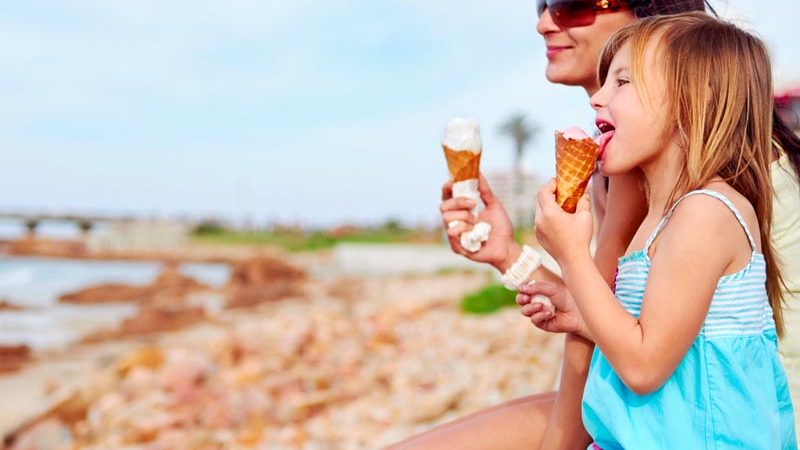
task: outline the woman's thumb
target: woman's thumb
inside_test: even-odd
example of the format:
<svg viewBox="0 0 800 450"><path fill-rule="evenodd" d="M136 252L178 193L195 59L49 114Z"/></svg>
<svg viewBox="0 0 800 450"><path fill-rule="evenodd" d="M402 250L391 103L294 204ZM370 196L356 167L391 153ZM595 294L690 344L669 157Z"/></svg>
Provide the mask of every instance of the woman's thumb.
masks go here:
<svg viewBox="0 0 800 450"><path fill-rule="evenodd" d="M480 174L479 179L478 187L481 199L487 207L496 201L496 198L487 181L483 174Z"/></svg>

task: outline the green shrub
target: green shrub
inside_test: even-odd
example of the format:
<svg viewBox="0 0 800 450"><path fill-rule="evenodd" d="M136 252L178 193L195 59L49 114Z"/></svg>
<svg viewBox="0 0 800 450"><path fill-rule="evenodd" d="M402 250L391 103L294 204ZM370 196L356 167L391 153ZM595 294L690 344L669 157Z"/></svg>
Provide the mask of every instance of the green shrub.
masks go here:
<svg viewBox="0 0 800 450"><path fill-rule="evenodd" d="M461 307L464 312L475 314L486 314L494 312L504 307L516 305L516 292L507 290L502 284L492 284L480 290L467 295L461 300Z"/></svg>

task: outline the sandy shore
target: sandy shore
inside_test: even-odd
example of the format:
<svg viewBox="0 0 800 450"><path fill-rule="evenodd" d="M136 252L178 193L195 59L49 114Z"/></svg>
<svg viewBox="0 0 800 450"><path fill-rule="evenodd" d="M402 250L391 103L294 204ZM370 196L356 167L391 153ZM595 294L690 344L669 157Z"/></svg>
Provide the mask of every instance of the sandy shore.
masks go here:
<svg viewBox="0 0 800 450"><path fill-rule="evenodd" d="M385 276L368 278L333 276L304 280L300 291L279 300L236 309L224 309L188 329L81 345L62 353L36 356L38 362L11 376L0 376L0 391L8 392L0 416L0 430L14 439L11 448L162 449L238 448L287 449L374 449L456 417L517 397L553 388L561 355L561 338L537 331L513 308L487 316L468 316L459 311L458 302L465 293L485 285L489 279L482 273L457 273L446 275ZM245 299L263 294L263 289L239 292Z"/></svg>

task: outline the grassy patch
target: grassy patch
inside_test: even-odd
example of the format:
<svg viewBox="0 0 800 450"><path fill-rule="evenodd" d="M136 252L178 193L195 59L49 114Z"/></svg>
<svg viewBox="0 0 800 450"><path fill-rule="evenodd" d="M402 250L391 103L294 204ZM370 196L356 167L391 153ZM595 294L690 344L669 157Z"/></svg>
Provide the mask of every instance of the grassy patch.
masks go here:
<svg viewBox="0 0 800 450"><path fill-rule="evenodd" d="M476 292L470 294L464 297L461 302L461 307L464 312L474 314L488 314L499 310L504 307L516 305L516 292L507 290L502 284L492 284Z"/></svg>
<svg viewBox="0 0 800 450"><path fill-rule="evenodd" d="M413 242L418 240L418 233L407 230L396 230L379 229L375 230L360 230L345 234L339 234L322 231L297 232L289 231L251 231L245 232L226 230L207 230L200 232L196 231L193 235L193 242L202 244L237 245L276 246L291 251L310 251L330 248L339 243L392 243Z"/></svg>

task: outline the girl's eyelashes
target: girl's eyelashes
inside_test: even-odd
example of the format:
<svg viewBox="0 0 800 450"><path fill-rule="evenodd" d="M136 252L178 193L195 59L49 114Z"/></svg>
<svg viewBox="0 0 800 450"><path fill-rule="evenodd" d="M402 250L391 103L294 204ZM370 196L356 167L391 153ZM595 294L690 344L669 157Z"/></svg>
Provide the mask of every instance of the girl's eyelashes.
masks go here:
<svg viewBox="0 0 800 450"><path fill-rule="evenodd" d="M630 81L630 80L624 77L618 77L617 80L617 86L619 87L629 83Z"/></svg>

